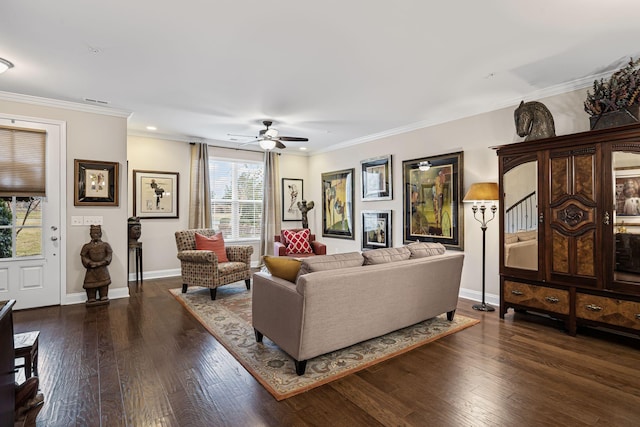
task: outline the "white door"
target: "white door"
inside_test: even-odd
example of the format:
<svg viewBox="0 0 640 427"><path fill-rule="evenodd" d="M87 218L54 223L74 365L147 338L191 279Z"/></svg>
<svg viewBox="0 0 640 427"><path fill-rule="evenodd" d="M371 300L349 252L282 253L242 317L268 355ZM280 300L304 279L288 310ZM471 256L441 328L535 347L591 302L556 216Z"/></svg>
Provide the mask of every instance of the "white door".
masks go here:
<svg viewBox="0 0 640 427"><path fill-rule="evenodd" d="M0 238L4 238L0 243L0 300L16 299L15 309L21 309L61 304L61 263L62 257L60 236L61 199L65 199L60 192L65 187L61 185L61 156L64 144L63 137L63 124L45 123L28 119L13 119L0 115L0 126L46 130L46 156L47 162L46 197L0 197L0 215L4 215L0 228Z"/></svg>

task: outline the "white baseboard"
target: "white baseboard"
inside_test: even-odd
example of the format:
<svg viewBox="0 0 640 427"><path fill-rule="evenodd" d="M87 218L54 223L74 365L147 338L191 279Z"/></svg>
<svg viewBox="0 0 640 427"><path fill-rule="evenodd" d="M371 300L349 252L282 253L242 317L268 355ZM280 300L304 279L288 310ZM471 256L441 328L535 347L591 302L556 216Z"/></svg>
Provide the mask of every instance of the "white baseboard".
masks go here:
<svg viewBox="0 0 640 427"><path fill-rule="evenodd" d="M80 293L66 294L65 300L62 305L83 304L87 301L87 296L85 291ZM128 287L114 288L109 287L108 298L112 299L129 298L129 291Z"/></svg>
<svg viewBox="0 0 640 427"><path fill-rule="evenodd" d="M482 294L480 291L472 290L461 288L459 292L459 296L463 298L475 301L482 302ZM486 303L495 307L498 307L500 303L499 295L485 293L485 303Z"/></svg>

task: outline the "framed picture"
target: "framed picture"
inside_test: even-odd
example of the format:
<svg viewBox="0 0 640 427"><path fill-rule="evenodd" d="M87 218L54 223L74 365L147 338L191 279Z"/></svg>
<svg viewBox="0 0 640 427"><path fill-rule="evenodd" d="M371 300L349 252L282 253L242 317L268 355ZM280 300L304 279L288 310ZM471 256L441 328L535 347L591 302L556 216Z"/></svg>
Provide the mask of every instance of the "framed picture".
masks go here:
<svg viewBox="0 0 640 427"><path fill-rule="evenodd" d="M364 250L368 249L387 248L392 247L392 215L391 210L382 210L376 211L370 210L362 211L362 249Z"/></svg>
<svg viewBox="0 0 640 427"><path fill-rule="evenodd" d="M615 208L616 216L615 221L616 225L620 225L623 220L625 224L632 225L640 225L640 169L636 168L617 168L615 171Z"/></svg>
<svg viewBox="0 0 640 427"><path fill-rule="evenodd" d="M404 239L405 243L420 241L428 241L439 242L451 249L463 249L463 220L462 197L461 193L463 180L463 151L439 156L403 161L403 181Z"/></svg>
<svg viewBox="0 0 640 427"><path fill-rule="evenodd" d="M119 206L119 163L114 162L83 160L74 159L74 174L75 178L74 193L74 206Z"/></svg>
<svg viewBox="0 0 640 427"><path fill-rule="evenodd" d="M344 170L326 173L322 173L323 205L322 219L323 227L322 236L349 239L354 239L354 205L353 201L354 187L354 168Z"/></svg>
<svg viewBox="0 0 640 427"><path fill-rule="evenodd" d="M361 161L362 181L362 192L361 196L363 201L388 200L392 200L392 155L387 155Z"/></svg>
<svg viewBox="0 0 640 427"><path fill-rule="evenodd" d="M179 204L179 174L174 172L166 172L139 170L133 170L133 198L134 202L133 215L142 219L161 218L178 218L179 214L178 210Z"/></svg>
<svg viewBox="0 0 640 427"><path fill-rule="evenodd" d="M282 221L302 221L302 214L297 205L300 201L304 199L303 192L303 179L296 179L282 178Z"/></svg>

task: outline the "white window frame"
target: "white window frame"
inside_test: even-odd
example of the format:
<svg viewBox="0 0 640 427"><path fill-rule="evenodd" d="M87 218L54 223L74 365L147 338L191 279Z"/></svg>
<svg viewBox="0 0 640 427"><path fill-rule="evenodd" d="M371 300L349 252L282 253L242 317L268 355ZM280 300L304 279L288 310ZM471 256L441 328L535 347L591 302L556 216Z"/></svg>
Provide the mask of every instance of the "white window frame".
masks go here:
<svg viewBox="0 0 640 427"><path fill-rule="evenodd" d="M260 195L261 199L249 200L239 200L237 181L239 176L241 166L248 164L257 165L264 169L264 166L262 162L243 159L236 159L220 157L209 157L209 165L211 192L212 196L210 200L212 219L215 220L214 203L231 203L231 217L232 221L231 228L231 235L224 235L225 241L240 241L247 242L260 240L261 232L260 228L261 224L261 219L258 223L258 231L254 236L248 237L239 237L240 223L240 203L255 203L260 212L260 219L263 214L262 210L263 202L261 193ZM231 187L231 199L223 199L224 194L217 194L214 199L215 192L214 185L215 180L213 162L221 162L230 164L232 172L230 185ZM214 228L219 228L214 222Z"/></svg>

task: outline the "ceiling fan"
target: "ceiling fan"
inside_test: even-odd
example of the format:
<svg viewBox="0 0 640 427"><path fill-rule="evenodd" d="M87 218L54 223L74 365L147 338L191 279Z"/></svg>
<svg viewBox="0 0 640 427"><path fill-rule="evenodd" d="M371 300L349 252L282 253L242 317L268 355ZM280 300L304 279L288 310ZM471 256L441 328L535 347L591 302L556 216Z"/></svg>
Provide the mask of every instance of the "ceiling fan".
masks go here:
<svg viewBox="0 0 640 427"><path fill-rule="evenodd" d="M266 128L259 131L259 135L256 139L262 149L269 150L276 148L282 149L286 148L282 141L287 141L304 142L308 141L308 138L300 137L296 137L280 136L278 130L271 127L273 122L269 120L264 120L263 123Z"/></svg>

